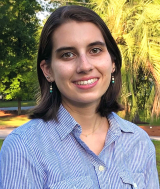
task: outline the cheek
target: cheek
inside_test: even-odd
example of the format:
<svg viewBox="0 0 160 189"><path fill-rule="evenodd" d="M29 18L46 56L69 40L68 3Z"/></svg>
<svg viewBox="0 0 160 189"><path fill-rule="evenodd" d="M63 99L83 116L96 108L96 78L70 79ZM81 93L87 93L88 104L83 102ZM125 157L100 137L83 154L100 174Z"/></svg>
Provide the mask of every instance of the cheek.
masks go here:
<svg viewBox="0 0 160 189"><path fill-rule="evenodd" d="M66 64L65 65L63 64L55 64L55 66L53 68L54 77L56 82L58 83L64 81L62 82L69 80L70 80L71 76L72 78L73 72L73 68L70 66Z"/></svg>
<svg viewBox="0 0 160 189"><path fill-rule="evenodd" d="M112 73L113 65L111 58L109 54L108 54L104 55L104 56L100 58L98 62L100 63L98 63L99 65L99 69L103 72L101 73L106 73L108 75L109 72L111 74Z"/></svg>
<svg viewBox="0 0 160 189"><path fill-rule="evenodd" d="M112 64L109 62L105 62L105 63L101 65L100 70L100 71L102 74L103 75L109 78L111 77L112 70L113 68L112 69Z"/></svg>

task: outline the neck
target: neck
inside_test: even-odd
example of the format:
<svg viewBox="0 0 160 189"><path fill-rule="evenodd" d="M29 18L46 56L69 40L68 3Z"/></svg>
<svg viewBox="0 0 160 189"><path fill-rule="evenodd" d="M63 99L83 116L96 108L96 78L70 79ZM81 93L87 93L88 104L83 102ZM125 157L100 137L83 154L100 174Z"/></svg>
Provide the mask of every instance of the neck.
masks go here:
<svg viewBox="0 0 160 189"><path fill-rule="evenodd" d="M81 126L82 128L82 132L87 133L88 131L88 133L93 131L97 125L98 124L99 124L101 120L101 117L98 112L97 114L96 111L97 106L92 104L84 107L74 106L65 102L64 100L62 103L63 105L66 109L72 116Z"/></svg>

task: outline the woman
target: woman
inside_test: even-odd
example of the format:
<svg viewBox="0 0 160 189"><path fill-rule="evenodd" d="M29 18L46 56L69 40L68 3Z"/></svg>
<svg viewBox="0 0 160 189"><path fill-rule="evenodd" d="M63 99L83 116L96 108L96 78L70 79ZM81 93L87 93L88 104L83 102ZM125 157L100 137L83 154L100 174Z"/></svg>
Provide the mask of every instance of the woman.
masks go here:
<svg viewBox="0 0 160 189"><path fill-rule="evenodd" d="M49 188L62 189L129 189L133 188L144 189L159 189L155 155L155 149L147 134L137 126L120 118L113 112L117 112L123 108L116 102L121 86L121 56L118 48L106 25L98 15L89 9L79 6L66 6L58 9L51 14L44 27L41 36L37 61L38 75L41 91L41 102L34 110L31 121L13 131L7 138L4 143L1 152L1 163L0 188L8 189L33 189Z"/></svg>

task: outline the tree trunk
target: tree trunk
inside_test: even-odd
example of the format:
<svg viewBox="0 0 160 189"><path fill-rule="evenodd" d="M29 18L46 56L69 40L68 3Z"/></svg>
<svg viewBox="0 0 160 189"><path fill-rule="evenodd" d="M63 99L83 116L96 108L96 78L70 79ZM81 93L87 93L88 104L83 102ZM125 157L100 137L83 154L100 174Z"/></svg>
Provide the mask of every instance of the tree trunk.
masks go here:
<svg viewBox="0 0 160 189"><path fill-rule="evenodd" d="M140 119L139 115L140 114L136 113L132 121L133 123L138 124L141 122Z"/></svg>
<svg viewBox="0 0 160 189"><path fill-rule="evenodd" d="M151 114L152 118L153 118L155 114L157 118L160 114L160 84L158 87L158 83L155 88L155 95L152 111L152 116Z"/></svg>
<svg viewBox="0 0 160 189"><path fill-rule="evenodd" d="M18 98L18 115L21 115L21 98Z"/></svg>

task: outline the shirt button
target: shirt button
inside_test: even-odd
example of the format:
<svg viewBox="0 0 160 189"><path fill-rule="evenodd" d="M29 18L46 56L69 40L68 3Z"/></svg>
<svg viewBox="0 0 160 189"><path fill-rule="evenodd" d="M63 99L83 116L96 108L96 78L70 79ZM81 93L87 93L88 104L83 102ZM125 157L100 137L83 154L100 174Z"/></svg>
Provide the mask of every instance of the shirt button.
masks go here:
<svg viewBox="0 0 160 189"><path fill-rule="evenodd" d="M104 171L105 167L104 169L104 166L100 165L99 167L99 171Z"/></svg>
<svg viewBox="0 0 160 189"><path fill-rule="evenodd" d="M137 188L137 184L135 183L133 183L134 188Z"/></svg>

